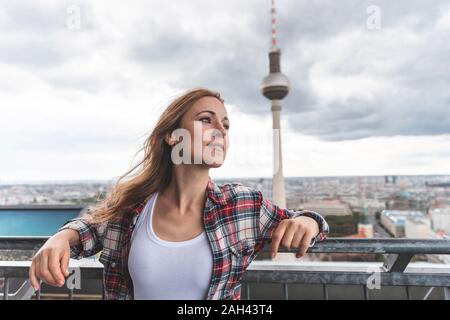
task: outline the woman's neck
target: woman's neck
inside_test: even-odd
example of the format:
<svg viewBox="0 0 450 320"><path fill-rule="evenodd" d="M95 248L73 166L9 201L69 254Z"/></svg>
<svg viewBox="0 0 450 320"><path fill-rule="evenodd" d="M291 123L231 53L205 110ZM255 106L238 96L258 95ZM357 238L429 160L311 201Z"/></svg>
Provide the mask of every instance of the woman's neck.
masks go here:
<svg viewBox="0 0 450 320"><path fill-rule="evenodd" d="M182 214L192 211L193 208L203 208L206 198L206 192L209 175L209 169L198 169L191 165L179 165L173 167L171 181L168 187L160 193L163 197L170 200L172 205Z"/></svg>

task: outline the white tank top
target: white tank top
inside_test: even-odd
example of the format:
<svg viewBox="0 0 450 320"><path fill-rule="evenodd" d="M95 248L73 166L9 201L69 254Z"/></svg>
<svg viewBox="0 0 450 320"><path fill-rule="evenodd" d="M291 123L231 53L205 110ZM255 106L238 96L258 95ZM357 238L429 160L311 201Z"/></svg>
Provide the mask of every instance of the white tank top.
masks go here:
<svg viewBox="0 0 450 320"><path fill-rule="evenodd" d="M158 193L154 193L147 202L136 223L131 239L131 246L129 254L128 265L134 288L134 298L138 300L148 299L181 300L201 300L206 299L212 273L212 265L213 259L210 245L205 231L194 238L185 241L175 242L160 239L154 232L152 224L152 218L154 206Z"/></svg>

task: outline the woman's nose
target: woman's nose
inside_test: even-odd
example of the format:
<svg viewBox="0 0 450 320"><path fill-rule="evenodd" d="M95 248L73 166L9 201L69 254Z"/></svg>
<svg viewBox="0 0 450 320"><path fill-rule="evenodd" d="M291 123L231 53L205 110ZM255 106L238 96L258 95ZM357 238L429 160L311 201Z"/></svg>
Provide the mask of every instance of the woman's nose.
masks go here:
<svg viewBox="0 0 450 320"><path fill-rule="evenodd" d="M225 138L226 134L227 136L227 131L225 127L221 124L219 124L219 129L218 129L221 133L223 138Z"/></svg>

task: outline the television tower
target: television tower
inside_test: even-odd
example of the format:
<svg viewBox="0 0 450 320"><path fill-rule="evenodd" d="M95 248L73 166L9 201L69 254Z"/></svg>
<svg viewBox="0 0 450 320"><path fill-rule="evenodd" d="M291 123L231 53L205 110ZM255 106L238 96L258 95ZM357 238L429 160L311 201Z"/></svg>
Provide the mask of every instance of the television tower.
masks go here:
<svg viewBox="0 0 450 320"><path fill-rule="evenodd" d="M271 108L273 119L273 183L272 202L282 208L286 208L286 202L283 173L282 158L281 132L280 127L281 100L288 94L290 85L288 78L281 72L280 63L280 59L281 51L277 45L276 29L275 4L274 0L272 0L271 15L272 35L271 48L269 52L269 73L263 80L261 87L262 94L271 101Z"/></svg>

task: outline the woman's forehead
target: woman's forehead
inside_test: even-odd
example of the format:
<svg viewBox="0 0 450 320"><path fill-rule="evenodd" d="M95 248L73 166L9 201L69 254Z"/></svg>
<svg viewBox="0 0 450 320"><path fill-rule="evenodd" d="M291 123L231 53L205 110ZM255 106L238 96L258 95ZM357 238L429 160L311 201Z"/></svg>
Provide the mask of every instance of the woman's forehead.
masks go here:
<svg viewBox="0 0 450 320"><path fill-rule="evenodd" d="M204 111L211 111L215 113L216 115L221 116L227 116L227 112L225 107L223 103L219 100L217 98L211 97L203 97L196 101L195 101L191 108L190 107L189 113L196 115L197 114Z"/></svg>

